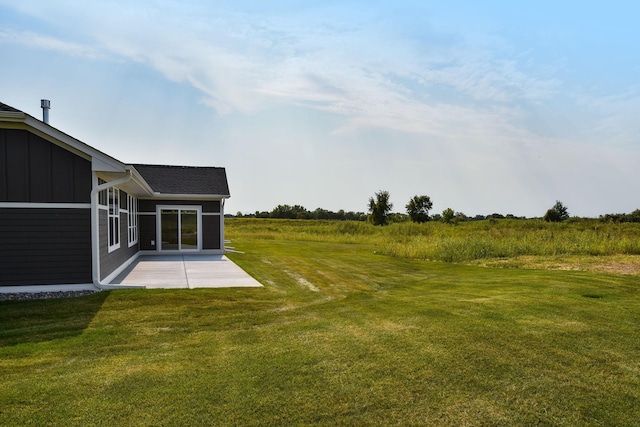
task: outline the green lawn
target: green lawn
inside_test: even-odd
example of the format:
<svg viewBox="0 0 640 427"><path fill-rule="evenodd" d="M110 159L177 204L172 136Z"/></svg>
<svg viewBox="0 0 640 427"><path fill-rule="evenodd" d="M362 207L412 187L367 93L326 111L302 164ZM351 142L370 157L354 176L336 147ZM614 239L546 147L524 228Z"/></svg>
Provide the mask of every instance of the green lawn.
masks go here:
<svg viewBox="0 0 640 427"><path fill-rule="evenodd" d="M240 253L229 256L267 286L260 289L239 289L148 291L134 290L105 292L75 299L0 302L0 425L105 425L226 425L463 425L636 426L640 424L640 287L638 276L591 272L492 268L399 258L380 254L382 248L373 241L344 243L309 239L282 239L263 234L261 227L282 227L269 222L251 223L255 230L240 232L231 221L227 233Z"/></svg>

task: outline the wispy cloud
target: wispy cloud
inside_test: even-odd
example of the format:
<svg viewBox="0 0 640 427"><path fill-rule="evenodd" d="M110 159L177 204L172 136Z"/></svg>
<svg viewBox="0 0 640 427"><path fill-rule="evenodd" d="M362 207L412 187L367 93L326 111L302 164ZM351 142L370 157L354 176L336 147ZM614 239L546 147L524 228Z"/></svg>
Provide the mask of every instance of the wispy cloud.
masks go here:
<svg viewBox="0 0 640 427"><path fill-rule="evenodd" d="M132 3L124 7L101 3L100 16L77 8L63 13L79 23L76 31L95 42L90 45L63 40L42 34L4 30L0 32L1 41L57 51L72 56L125 58L152 67L171 81L188 83L203 94L204 103L222 114L237 112L248 114L276 105L294 105L342 116L344 123L333 131L342 133L371 128L383 128L453 140L493 141L500 140L522 141L535 137L535 131L528 128L526 116L530 106L552 101L562 89L564 83L550 72L537 72L526 52L512 52L506 41L493 36L480 47L468 45L464 37L448 41L445 47L437 43L444 35L424 29L421 42L406 37L394 21L374 26L360 19L342 20L338 11L319 13L315 10L295 9L282 15L220 8L204 8L197 4L183 7L162 3L163 13L147 5ZM592 132L610 135L618 128L633 127L637 101L630 95L623 99L592 98L582 103L600 111ZM62 19L60 9L39 10L32 7L31 12L53 25ZM618 140L630 139L630 134L615 135ZM492 52L490 42L497 46Z"/></svg>
<svg viewBox="0 0 640 427"><path fill-rule="evenodd" d="M470 195L467 186L477 186L478 203L491 198L482 191L497 186L515 197L523 193L552 201L561 196L549 194L565 186L567 195L577 184L572 182L612 183L603 170L617 168L626 183L638 158L640 95L638 87L624 87L613 72L603 84L595 70L582 80L571 70L598 52L576 59L570 55L584 43L579 34L556 49L556 39L537 45L541 21L530 22L527 28L536 30L520 39L519 15L512 6L508 22L501 27L489 22L474 26L464 25L477 19L476 12L503 18L481 6L463 18L455 7L429 5L416 9L408 3L392 7L386 3L350 2L293 3L289 2L183 2L163 1L93 2L85 8L70 0L52 2L0 0L7 8L29 17L23 30L19 21L0 31L0 43L53 51L75 58L115 61L134 66L117 68L122 73L143 68L163 77L161 83L178 82L196 89L201 101L217 113L218 124L235 128L227 140L239 141L255 150L255 162L246 172L247 176L265 164L270 151L251 144L256 140L286 140L291 153L323 153L323 139L331 139L344 158L344 181L348 181L353 167L363 172L382 169L391 152L358 151L361 140L372 138L383 146L405 140L412 150L393 152L398 170L419 169L426 159L438 158L432 169L446 175L450 164L458 184L459 201ZM563 31L574 13L565 6L561 26L554 27ZM125 93L138 76L126 75L121 90ZM300 163L302 159L269 158L271 162ZM199 120L210 116L211 110L198 108ZM295 124L283 111L305 119ZM247 158L245 150L236 157L241 165ZM419 170L424 182L434 176ZM406 172L406 184L417 180ZM332 156L318 156L330 164ZM442 14L431 14L430 9L441 9ZM545 34L553 34L554 28L545 28ZM135 135L144 138L146 130Z"/></svg>
<svg viewBox="0 0 640 427"><path fill-rule="evenodd" d="M621 93L597 95L583 95L578 99L578 104L594 117L589 130L591 131L590 140L609 145L615 145L628 146L638 144L640 132L640 122L638 118L640 114L640 86L634 86Z"/></svg>
<svg viewBox="0 0 640 427"><path fill-rule="evenodd" d="M451 63L426 69L419 77L425 85L442 84L450 86L475 101L481 101L505 103L524 100L530 102L548 99L558 92L559 78L542 78L535 75L526 73L520 63L514 59L495 58L487 52L480 54L469 52L463 55L454 55Z"/></svg>
<svg viewBox="0 0 640 427"><path fill-rule="evenodd" d="M93 46L80 44L59 39L48 35L35 33L28 31L24 31L7 30L0 30L0 43L7 43L21 45L39 49L54 51L74 57L84 57L94 59L98 59L105 58L105 54L101 51Z"/></svg>
<svg viewBox="0 0 640 427"><path fill-rule="evenodd" d="M515 58L496 58L488 51L470 51L467 46L452 44L445 50L428 41L420 44L404 37L393 22L372 26L359 19L343 20L337 15L302 9L280 15L255 13L217 8L204 9L197 5L176 8L164 2L162 15L151 7L133 3L121 10L121 5L101 4L99 17L75 7L72 13L80 31L98 44L88 46L37 34L0 33L5 40L58 51L74 56L99 57L108 52L112 55L147 64L173 81L188 83L203 93L206 103L222 114L238 111L248 113L262 109L274 102L303 106L343 116L345 121L339 132L352 131L362 127L385 127L396 130L441 135L459 135L465 128L467 134L489 132L488 127L510 128L508 121L513 114L501 108L503 103L517 109L517 101L533 102L547 98L556 90L557 80L527 73ZM39 16L53 25L61 12L49 8L50 15L39 10ZM448 99L436 96L444 90L454 94Z"/></svg>

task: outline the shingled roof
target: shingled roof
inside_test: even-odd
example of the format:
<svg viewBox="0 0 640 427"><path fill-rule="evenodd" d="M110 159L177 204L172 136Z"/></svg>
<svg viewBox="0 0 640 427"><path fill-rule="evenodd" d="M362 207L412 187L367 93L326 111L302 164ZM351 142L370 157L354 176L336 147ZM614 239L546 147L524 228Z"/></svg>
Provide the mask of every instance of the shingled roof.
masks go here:
<svg viewBox="0 0 640 427"><path fill-rule="evenodd" d="M226 197L230 196L225 169L221 167L202 167L161 165L134 164L132 166L136 169L153 190L153 191L161 194L182 195L192 194L195 195L216 195Z"/></svg>
<svg viewBox="0 0 640 427"><path fill-rule="evenodd" d="M13 112L21 113L21 111L10 106L0 102L0 111Z"/></svg>

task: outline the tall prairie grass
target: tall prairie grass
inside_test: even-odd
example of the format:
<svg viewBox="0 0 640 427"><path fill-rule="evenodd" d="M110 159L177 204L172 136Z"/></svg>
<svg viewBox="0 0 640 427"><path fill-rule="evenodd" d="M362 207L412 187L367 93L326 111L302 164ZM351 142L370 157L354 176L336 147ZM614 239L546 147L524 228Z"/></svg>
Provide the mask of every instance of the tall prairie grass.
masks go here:
<svg viewBox="0 0 640 427"><path fill-rule="evenodd" d="M376 246L377 251L384 254L403 258L435 260L449 262L466 262L475 260L529 256L551 256L568 255L591 256L622 255L640 255L640 224L634 223L609 224L587 219L558 223L549 223L539 220L504 220L464 222L457 225L429 222L421 224L409 223L395 223L385 227L376 227L368 223L349 221L314 221L258 219L232 219L225 221L229 238L243 237L298 241L319 241L337 243L355 243Z"/></svg>

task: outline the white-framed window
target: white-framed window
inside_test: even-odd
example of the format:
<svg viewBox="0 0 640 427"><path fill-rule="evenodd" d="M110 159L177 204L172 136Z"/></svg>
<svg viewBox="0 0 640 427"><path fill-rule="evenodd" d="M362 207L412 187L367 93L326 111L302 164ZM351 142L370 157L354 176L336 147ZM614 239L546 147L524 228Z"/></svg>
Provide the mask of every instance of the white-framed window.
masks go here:
<svg viewBox="0 0 640 427"><path fill-rule="evenodd" d="M128 220L128 246L130 247L134 245L138 242L138 212L137 199L129 194L127 196Z"/></svg>
<svg viewBox="0 0 640 427"><path fill-rule="evenodd" d="M107 207L108 201L107 190L103 190L98 193L98 205ZM107 182L100 178L98 178L98 185L102 185L103 184Z"/></svg>
<svg viewBox="0 0 640 427"><path fill-rule="evenodd" d="M107 189L108 202L108 251L110 252L120 247L120 223L119 219L120 213L120 191L117 189L112 187Z"/></svg>

